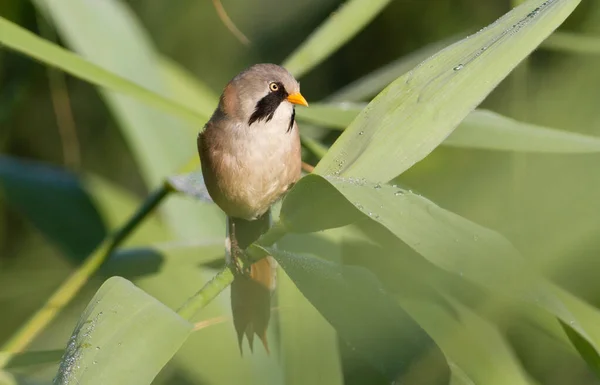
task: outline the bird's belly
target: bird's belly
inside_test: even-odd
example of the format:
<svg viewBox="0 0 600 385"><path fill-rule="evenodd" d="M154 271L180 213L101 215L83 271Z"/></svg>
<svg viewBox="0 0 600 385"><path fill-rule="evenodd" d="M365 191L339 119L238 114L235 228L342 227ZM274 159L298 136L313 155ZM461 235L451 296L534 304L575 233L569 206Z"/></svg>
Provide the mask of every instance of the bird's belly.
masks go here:
<svg viewBox="0 0 600 385"><path fill-rule="evenodd" d="M266 212L269 208L288 188L300 175L300 155L296 154L293 144L293 133L288 133L285 141L272 140L263 142L246 142L241 146L233 146L237 151L226 151L222 154L219 173L222 177L218 181L220 193L220 202L216 202L228 215L250 220L254 219Z"/></svg>

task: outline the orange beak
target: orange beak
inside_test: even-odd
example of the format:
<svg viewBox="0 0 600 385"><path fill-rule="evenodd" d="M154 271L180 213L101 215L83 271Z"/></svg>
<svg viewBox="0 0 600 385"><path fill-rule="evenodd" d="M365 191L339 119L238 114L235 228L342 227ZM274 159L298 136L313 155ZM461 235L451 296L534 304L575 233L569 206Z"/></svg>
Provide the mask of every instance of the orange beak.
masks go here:
<svg viewBox="0 0 600 385"><path fill-rule="evenodd" d="M287 98L287 102L288 100L290 103L302 105L308 107L308 104L304 97L298 92L290 94Z"/></svg>

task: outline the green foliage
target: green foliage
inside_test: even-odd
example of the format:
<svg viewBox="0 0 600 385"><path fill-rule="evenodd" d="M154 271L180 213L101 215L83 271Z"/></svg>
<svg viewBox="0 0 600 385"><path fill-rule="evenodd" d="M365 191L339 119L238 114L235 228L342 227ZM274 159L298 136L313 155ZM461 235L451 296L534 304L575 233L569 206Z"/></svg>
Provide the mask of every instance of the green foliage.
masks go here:
<svg viewBox="0 0 600 385"><path fill-rule="evenodd" d="M558 130L517 121L488 110L476 109L466 116L456 128L441 144L448 146L479 149L494 150L548 153L590 153L600 151L600 139L596 137ZM299 118L308 122L326 127L344 130L356 117L365 106L361 104L344 103L342 104L323 104L311 105L311 109L303 109L298 112Z"/></svg>
<svg viewBox="0 0 600 385"><path fill-rule="evenodd" d="M469 37L441 51L389 85L366 107L344 132L319 164L315 171L323 175L366 177L376 181L388 181L405 171L426 156L445 139L448 135L520 61L534 49L573 11L579 1L540 1L531 1L513 10L488 27Z"/></svg>
<svg viewBox="0 0 600 385"><path fill-rule="evenodd" d="M108 383L149 384L180 347L191 332L193 326L157 300L143 292L128 281L118 277L114 277L107 280L98 291L82 315L69 341L55 380L55 384L104 384Z"/></svg>
<svg viewBox="0 0 600 385"><path fill-rule="evenodd" d="M275 258L305 296L336 329L341 338L348 344L351 349L355 350L386 376L389 381L394 381L400 376L407 373L409 368L422 359L434 360L431 364L445 366L444 358L431 339L383 289L375 277L365 269L354 267L347 267L317 258L313 256L289 253L270 248L268 252ZM442 371L434 376L442 379L446 376L445 370L435 369Z"/></svg>
<svg viewBox="0 0 600 385"><path fill-rule="evenodd" d="M248 17L242 29L253 29L249 54L226 42L229 37L205 2L194 5L142 1L130 7L120 0L72 2L34 0L35 8L56 30L63 48L27 30L38 30L24 14L33 10L19 7L0 17L0 41L5 47L97 86L103 105L71 85L78 134L109 131L127 148L105 146L95 135L83 147L91 154L78 175L4 154L0 159L1 203L29 221L59 252L46 247L28 253L26 240L13 250L25 261L0 272L0 291L10 286L4 278L15 272L28 278L44 257L50 266L61 264L61 253L84 261L76 266L67 265L51 278L55 293L38 293L39 303L21 305L19 290L4 292L2 298L22 306L16 318L0 328L6 343L0 350L0 383L22 383L135 384L245 383L254 384L468 384L598 383L600 356L600 313L594 306L599 302L568 291L555 272L571 263L596 234L594 190L600 187L590 167L599 151L596 86L573 75L597 54L597 38L583 28L599 20L600 6L575 0L527 0L491 25L466 38L455 32L474 29L456 9L444 10L433 6L410 15L416 4L349 0L332 14L336 1L317 2L271 5L268 18L255 14L261 8L238 1L238 8L223 4L234 18ZM227 289L234 276L224 262L224 216L211 201L198 168L195 136L215 108L222 85L241 68L240 54L249 62L274 60L263 51L283 40L286 48L300 35L309 35L283 64L300 79L311 108L297 110L307 163L317 163L314 175L305 175L274 208L276 223L247 253L254 259L270 254L281 264L269 336L271 356L259 349L241 358L231 322ZM374 71L378 54L405 44L419 48ZM30 119L41 116L40 130L48 131L48 115L38 101L26 107ZM185 55L176 54L179 25L194 25L184 36L204 44L183 43ZM65 111L57 90L50 91L60 131ZM473 14L487 10L491 19L506 11L473 1ZM443 31L419 40L418 20ZM0 138L3 151L21 140L14 130ZM554 32L573 13L569 27L581 24L582 32ZM9 53L1 52L0 75L11 74ZM557 194L566 202L554 200L555 179L574 183ZM551 372L561 362L569 365L565 382ZM523 343L512 336L526 325L532 330ZM302 15L312 14L324 21L315 30ZM319 101L310 92L324 93L333 84L340 89ZM456 26L450 31L430 23L436 17ZM552 252L569 261L549 269ZM557 58L575 52L570 68ZM400 36L383 29L385 25L409 31ZM537 347L541 340L554 344L547 354ZM354 64L367 74L352 82ZM121 170L122 158L131 162L131 170ZM534 184L546 174L552 182ZM225 60L211 60L217 49ZM199 14L212 19L191 22ZM95 174L101 168L111 182ZM543 114L532 114L539 102ZM538 47L555 53L534 53ZM518 72L503 82L519 64ZM35 144L35 134L24 137Z"/></svg>

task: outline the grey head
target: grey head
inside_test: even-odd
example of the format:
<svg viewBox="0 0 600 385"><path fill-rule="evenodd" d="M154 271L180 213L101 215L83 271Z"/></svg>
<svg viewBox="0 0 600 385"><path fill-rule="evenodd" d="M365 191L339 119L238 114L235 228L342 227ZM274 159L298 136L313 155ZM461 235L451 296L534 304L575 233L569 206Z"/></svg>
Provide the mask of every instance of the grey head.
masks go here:
<svg viewBox="0 0 600 385"><path fill-rule="evenodd" d="M255 123L263 121L267 122L271 120L282 103L287 104L289 108L294 104L309 105L300 93L300 86L297 80L283 67L273 64L256 64L244 70L234 77L226 86L220 100L219 109L227 118L242 122L251 126Z"/></svg>

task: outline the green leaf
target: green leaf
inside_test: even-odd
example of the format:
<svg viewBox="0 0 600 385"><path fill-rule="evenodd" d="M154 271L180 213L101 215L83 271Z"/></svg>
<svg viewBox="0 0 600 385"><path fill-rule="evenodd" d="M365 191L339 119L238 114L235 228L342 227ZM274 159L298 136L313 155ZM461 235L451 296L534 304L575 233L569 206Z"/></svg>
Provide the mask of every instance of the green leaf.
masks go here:
<svg viewBox="0 0 600 385"><path fill-rule="evenodd" d="M600 311L581 300L570 293L558 287L555 290L563 303L567 306L570 312L574 314L581 325L591 337L592 341L600 341ZM587 363L596 376L600 378L600 356L597 354L596 345L580 335L574 330L572 325L561 321L561 325L569 339Z"/></svg>
<svg viewBox="0 0 600 385"><path fill-rule="evenodd" d="M538 46L579 4L580 0L529 0L478 33L443 50L391 84L370 103L344 132L317 166L314 172L324 175L337 175L349 177L368 177L372 180L389 181L425 157L447 137L453 130L494 88L515 66Z"/></svg>
<svg viewBox="0 0 600 385"><path fill-rule="evenodd" d="M325 99L328 102L348 102L359 101L369 99L378 93L400 76L406 73L428 58L447 46L459 40L459 36L453 36L442 40L429 44L392 62L385 66L345 86ZM299 109L298 111L303 110L307 109Z"/></svg>
<svg viewBox="0 0 600 385"><path fill-rule="evenodd" d="M148 385L184 342L194 327L170 309L123 278L113 277L106 281L92 299L82 315L69 341L55 380L55 384L131 384Z"/></svg>
<svg viewBox="0 0 600 385"><path fill-rule="evenodd" d="M279 274L277 278L278 288L277 297L280 304L279 319L279 328L281 335L281 351L284 362L285 384L290 385L304 385L308 384L339 385L344 384L342 371L338 348L338 340L335 331L302 294L294 284L291 279L284 274Z"/></svg>
<svg viewBox="0 0 600 385"><path fill-rule="evenodd" d="M116 74L52 43L41 38L4 18L0 17L0 43L7 47L53 67L60 69L76 77L102 87L132 96L152 106L181 117L187 120L202 122L206 118L197 111L185 107L143 86Z"/></svg>
<svg viewBox="0 0 600 385"><path fill-rule="evenodd" d="M22 214L42 233L51 241L57 245L70 257L76 260L80 260L87 256L102 240L107 235L107 230L103 220L81 181L73 175L56 167L50 165L0 156L0 189L8 205Z"/></svg>
<svg viewBox="0 0 600 385"><path fill-rule="evenodd" d="M396 303L383 289L375 277L366 269L341 265L312 256L303 254L295 254L275 249L268 249L268 253L274 257L303 294L332 325L345 342L389 379L393 381L426 355L434 357L437 363L447 368L444 357L431 339ZM439 373L443 377L449 373Z"/></svg>
<svg viewBox="0 0 600 385"><path fill-rule="evenodd" d="M312 232L345 225L367 218L376 222L436 266L503 296L521 301L542 309L555 316L593 346L596 355L600 350L600 336L590 336L557 295L555 287L536 273L509 241L499 234L443 209L421 196L395 186L367 182L363 179L330 177L326 179L315 174L310 174L301 179L284 199L281 210L281 221L289 232Z"/></svg>
<svg viewBox="0 0 600 385"><path fill-rule="evenodd" d="M277 280L277 295L282 362L284 362L285 384L290 385L321 384L326 385L340 385L344 384L342 365L339 349L338 337L335 330L294 284L288 275L283 270L279 270ZM296 253L305 253L317 255L326 255L328 260L338 263L341 257L341 239L344 231L336 229L324 232L300 236L288 235L277 243L277 247Z"/></svg>
<svg viewBox="0 0 600 385"><path fill-rule="evenodd" d="M600 55L600 36L594 36L565 32L554 32L541 46L549 50L568 53L596 55Z"/></svg>
<svg viewBox="0 0 600 385"><path fill-rule="evenodd" d="M441 145L455 147L491 150L549 153L587 153L600 151L600 138L536 125L517 121L488 110L476 109L467 115L459 125L444 141ZM338 104L313 104L310 109L303 109L297 112L298 118L312 123L344 130L360 112L364 105L357 103L340 103Z"/></svg>
<svg viewBox="0 0 600 385"><path fill-rule="evenodd" d="M434 339L448 358L452 372L453 380L460 384L485 385L497 385L512 384L529 385L533 384L509 345L495 326L490 324L456 301L452 301L456 315L452 314L432 301L408 299L402 296L400 303Z"/></svg>
<svg viewBox="0 0 600 385"><path fill-rule="evenodd" d="M290 55L282 65L298 78L319 64L348 41L359 32L390 3L390 0L349 0L335 12L318 28L311 34L307 40Z"/></svg>

